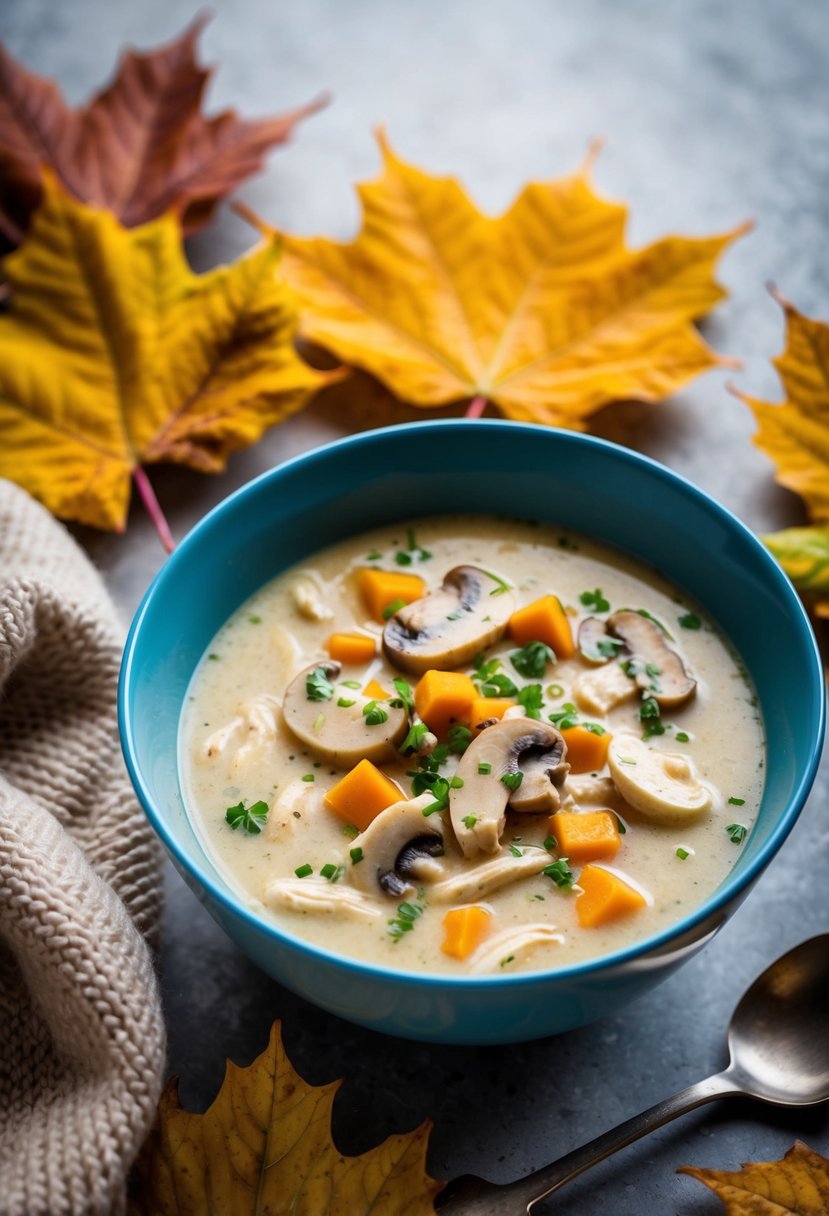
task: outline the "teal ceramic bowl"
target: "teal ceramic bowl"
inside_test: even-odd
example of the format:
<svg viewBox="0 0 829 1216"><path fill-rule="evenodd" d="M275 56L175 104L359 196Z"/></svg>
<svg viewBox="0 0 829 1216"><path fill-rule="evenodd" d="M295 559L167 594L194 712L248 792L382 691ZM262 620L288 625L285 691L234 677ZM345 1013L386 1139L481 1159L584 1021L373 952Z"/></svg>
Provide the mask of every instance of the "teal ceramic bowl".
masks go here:
<svg viewBox="0 0 829 1216"><path fill-rule="evenodd" d="M550 1035L606 1015L661 981L709 940L737 907L790 832L814 779L824 728L823 673L810 624L792 587L759 541L736 518L686 481L647 458L591 437L519 424L463 420L430 422L366 433L335 443L284 464L236 492L202 520L170 558L143 600L129 633L121 677L119 714L125 758L138 796L183 878L242 951L285 986L336 1015L390 1034L445 1043L505 1043ZM334 956L260 919L225 881L201 848L183 805L176 761L180 711L194 670L215 632L248 596L280 571L324 546L378 525L420 515L471 511L547 519L589 534L651 564L695 598L728 636L754 679L773 752L759 817L732 873L712 897L673 928L604 958L556 970L485 978L403 973Z"/></svg>

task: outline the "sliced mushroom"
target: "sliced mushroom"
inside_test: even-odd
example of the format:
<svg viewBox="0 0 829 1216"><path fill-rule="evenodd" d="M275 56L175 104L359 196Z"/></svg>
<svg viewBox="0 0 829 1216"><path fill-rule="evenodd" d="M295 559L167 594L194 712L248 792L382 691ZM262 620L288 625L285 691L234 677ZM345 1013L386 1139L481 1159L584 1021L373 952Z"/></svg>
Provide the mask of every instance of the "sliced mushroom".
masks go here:
<svg viewBox="0 0 829 1216"><path fill-rule="evenodd" d="M603 653L599 648L599 643L608 640L606 621L591 616L582 621L578 633L578 646L581 657L589 663L599 665L604 664L613 656L609 653Z"/></svg>
<svg viewBox="0 0 829 1216"><path fill-rule="evenodd" d="M473 566L457 566L445 575L441 588L402 608L389 619L383 631L383 649L391 662L404 670L420 675L428 669L452 669L467 663L478 653L498 641L503 635L514 608L514 597L510 591L497 583L485 571Z"/></svg>
<svg viewBox="0 0 829 1216"><path fill-rule="evenodd" d="M342 882L335 883L319 877L309 877L304 879L277 879L270 882L264 890L263 899L266 905L302 912L348 914L367 920L374 919L384 911L363 894Z"/></svg>
<svg viewBox="0 0 829 1216"><path fill-rule="evenodd" d="M436 883L429 889L430 900L443 903L481 898L494 891L519 880L539 873L552 861L548 852L541 848L529 848L519 858L507 852L491 861L477 864L460 874Z"/></svg>
<svg viewBox="0 0 829 1216"><path fill-rule="evenodd" d="M502 969L508 959L511 962L532 953L537 947L559 945L564 942L564 936L555 930L554 926L541 922L509 928L504 930L488 940L475 953L470 961L469 971L476 973Z"/></svg>
<svg viewBox="0 0 829 1216"><path fill-rule="evenodd" d="M523 717L503 719L484 729L469 745L461 759L456 774L463 784L450 789L449 801L451 821L459 844L466 857L497 852L504 825L508 801L515 810L535 810L544 805L545 796L548 804L558 806L558 791L570 768L565 762L566 746L559 731L547 723ZM514 791L502 779L514 777L522 773L522 782ZM528 796L521 805L520 792L525 779L528 785ZM519 793L518 806L513 799Z"/></svg>
<svg viewBox="0 0 829 1216"><path fill-rule="evenodd" d="M593 670L581 673L573 683L573 701L584 711L595 714L604 715L617 706L637 697L639 691L633 680L629 678L616 662Z"/></svg>
<svg viewBox="0 0 829 1216"><path fill-rule="evenodd" d="M396 757L397 749L409 728L406 710L383 703L382 708L387 715L386 721L370 725L363 711L371 699L357 694L346 699L353 702L350 706L339 706L337 694L326 700L315 700L308 697L308 678L319 668L330 682L337 681L342 665L331 660L323 660L302 670L287 687L282 707L285 724L294 735L321 757L338 767L350 767L365 758L373 762L382 762Z"/></svg>
<svg viewBox="0 0 829 1216"><path fill-rule="evenodd" d="M687 702L696 693L696 682L687 672L680 656L666 644L664 635L657 624L637 611L624 610L615 613L609 618L607 624L609 632L623 641L636 663L635 681L639 688L648 693L663 708L675 708Z"/></svg>
<svg viewBox="0 0 829 1216"><path fill-rule="evenodd" d="M416 798L395 803L383 810L353 842L352 851L360 848L363 858L351 868L350 875L354 884L368 894L382 893L398 898L412 894L417 882L432 881L442 873L442 867L436 859L444 854L443 825L439 815L426 817L423 812L435 799L428 791Z"/></svg>
<svg viewBox="0 0 829 1216"><path fill-rule="evenodd" d="M691 762L686 756L661 751L648 747L637 735L614 735L609 749L608 760L612 778L617 789L628 805L645 817L656 822L679 823L692 819L709 810L712 803L712 793L698 778Z"/></svg>

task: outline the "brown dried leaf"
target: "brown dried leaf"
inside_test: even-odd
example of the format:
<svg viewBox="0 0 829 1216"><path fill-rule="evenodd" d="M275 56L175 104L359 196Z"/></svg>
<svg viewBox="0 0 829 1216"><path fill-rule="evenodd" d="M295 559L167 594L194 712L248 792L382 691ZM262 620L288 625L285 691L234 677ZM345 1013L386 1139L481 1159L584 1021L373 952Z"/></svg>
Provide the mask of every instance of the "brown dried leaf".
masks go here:
<svg viewBox="0 0 829 1216"><path fill-rule="evenodd" d="M217 1098L204 1114L189 1113L180 1106L175 1081L168 1085L160 1102L157 1123L137 1163L129 1210L130 1216L203 1216L207 1212L278 1216L434 1216L433 1199L442 1187L425 1173L425 1159L430 1126L427 1122L410 1134L392 1136L375 1149L356 1157L342 1157L331 1140L331 1108L340 1083L310 1087L295 1071L284 1053L278 1021L273 1027L268 1048L245 1069L228 1062L225 1079Z"/></svg>
<svg viewBox="0 0 829 1216"><path fill-rule="evenodd" d="M829 1161L798 1140L780 1161L744 1164L740 1171L731 1172L684 1166L678 1172L690 1175L708 1186L723 1202L726 1216L826 1216L829 1211Z"/></svg>
<svg viewBox="0 0 829 1216"><path fill-rule="evenodd" d="M13 243L18 243L42 197L41 166L48 165L66 190L78 199L112 211L128 227L137 226L176 207L188 232L206 224L218 201L260 168L269 149L288 140L298 122L326 104L323 96L278 117L246 122L230 109L208 119L201 112L202 97L211 72L196 64L195 45L206 18L201 16L176 40L149 53L125 52L112 83L77 111L67 107L56 84L25 69L0 44L0 178L4 185L0 201L0 228Z"/></svg>

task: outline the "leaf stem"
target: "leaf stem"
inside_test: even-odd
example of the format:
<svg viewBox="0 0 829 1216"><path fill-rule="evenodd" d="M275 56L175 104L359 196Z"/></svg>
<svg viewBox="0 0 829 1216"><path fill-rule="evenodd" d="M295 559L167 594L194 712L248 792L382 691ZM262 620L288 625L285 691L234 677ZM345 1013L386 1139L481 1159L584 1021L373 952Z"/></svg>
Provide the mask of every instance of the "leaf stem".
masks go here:
<svg viewBox="0 0 829 1216"><path fill-rule="evenodd" d="M136 467L133 474L135 484L147 512L158 534L162 544L168 553L172 553L175 548L175 542L170 531L169 526L147 475L143 468Z"/></svg>
<svg viewBox="0 0 829 1216"><path fill-rule="evenodd" d="M465 412L465 417L471 419L480 418L486 408L487 400L485 396L479 394L473 399Z"/></svg>

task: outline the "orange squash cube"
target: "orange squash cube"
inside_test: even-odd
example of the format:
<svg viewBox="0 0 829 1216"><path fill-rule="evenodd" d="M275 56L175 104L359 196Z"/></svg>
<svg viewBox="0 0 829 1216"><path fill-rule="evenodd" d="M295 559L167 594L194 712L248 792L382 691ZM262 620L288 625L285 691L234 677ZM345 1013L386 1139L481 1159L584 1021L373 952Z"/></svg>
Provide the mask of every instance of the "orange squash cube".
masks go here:
<svg viewBox="0 0 829 1216"><path fill-rule="evenodd" d="M365 568L358 572L358 586L366 607L373 618L382 624L386 618L383 613L392 605L402 601L407 604L421 598L425 592L425 582L416 575Z"/></svg>
<svg viewBox="0 0 829 1216"><path fill-rule="evenodd" d="M469 905L462 907L451 909L443 917L444 939L441 948L443 953L460 960L464 960L477 949L491 929L492 913L487 909L478 905Z"/></svg>
<svg viewBox="0 0 829 1216"><path fill-rule="evenodd" d="M429 669L421 678L415 687L414 696L415 707L419 716L440 739L445 739L451 726L469 721L469 709L477 694L471 678L466 674Z"/></svg>
<svg viewBox="0 0 829 1216"><path fill-rule="evenodd" d="M551 593L514 612L510 619L508 627L510 636L521 646L533 641L539 641L546 644L552 649L559 660L571 658L576 651L569 620L557 597Z"/></svg>
<svg viewBox="0 0 829 1216"><path fill-rule="evenodd" d="M332 659L346 665L356 665L370 662L376 655L376 643L374 638L365 634L351 633L333 633L328 639L326 643L327 652Z"/></svg>
<svg viewBox="0 0 829 1216"><path fill-rule="evenodd" d="M517 704L513 699L495 697L489 698L476 696L468 709L468 720L473 731L478 729L479 725L488 719L495 718L501 719L507 710Z"/></svg>
<svg viewBox="0 0 829 1216"><path fill-rule="evenodd" d="M612 735L608 732L598 735L582 726L574 726L561 732L567 746L566 760L570 765L570 771L574 774L599 771L606 764L609 745Z"/></svg>
<svg viewBox="0 0 829 1216"><path fill-rule="evenodd" d="M648 905L642 894L613 873L600 866L589 864L584 867L578 879L578 884L582 889L576 900L575 907L580 925L584 928L599 927L619 918L629 915Z"/></svg>
<svg viewBox="0 0 829 1216"><path fill-rule="evenodd" d="M376 700L388 699L392 694L382 687L377 680L373 679L363 688L363 695Z"/></svg>
<svg viewBox="0 0 829 1216"><path fill-rule="evenodd" d="M557 842L559 852L575 864L585 864L603 857L612 858L622 844L616 818L611 812L604 810L588 812L557 812L550 817L550 830Z"/></svg>
<svg viewBox="0 0 829 1216"><path fill-rule="evenodd" d="M352 824L363 832L384 809L406 797L400 788L367 759L363 759L338 782L324 797L324 804L347 824Z"/></svg>

